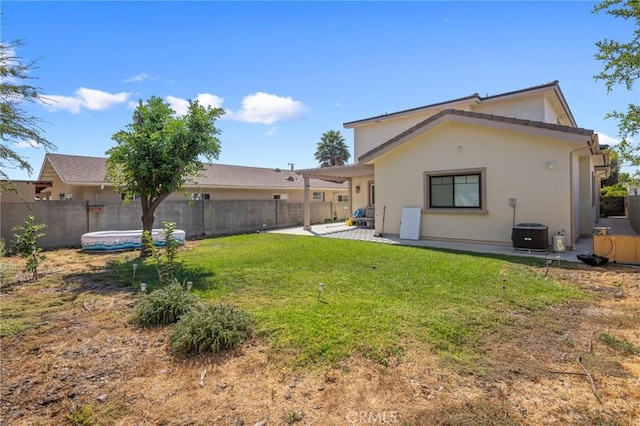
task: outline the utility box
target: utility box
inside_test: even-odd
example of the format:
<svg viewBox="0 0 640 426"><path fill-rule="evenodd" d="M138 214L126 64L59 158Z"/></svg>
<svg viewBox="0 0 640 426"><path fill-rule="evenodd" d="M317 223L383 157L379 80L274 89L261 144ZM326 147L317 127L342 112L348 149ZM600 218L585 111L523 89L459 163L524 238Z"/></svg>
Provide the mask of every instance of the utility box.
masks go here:
<svg viewBox="0 0 640 426"><path fill-rule="evenodd" d="M566 241L565 236L560 234L557 234L552 236L552 250L557 253L562 253L566 251Z"/></svg>
<svg viewBox="0 0 640 426"><path fill-rule="evenodd" d="M548 227L545 225L537 223L521 223L514 226L512 230L512 240L514 248L524 250L547 251L549 246Z"/></svg>

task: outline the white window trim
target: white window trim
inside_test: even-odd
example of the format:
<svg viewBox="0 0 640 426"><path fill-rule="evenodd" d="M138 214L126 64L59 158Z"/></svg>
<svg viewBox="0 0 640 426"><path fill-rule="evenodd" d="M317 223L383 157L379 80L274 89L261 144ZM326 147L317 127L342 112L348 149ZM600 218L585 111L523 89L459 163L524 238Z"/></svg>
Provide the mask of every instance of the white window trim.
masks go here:
<svg viewBox="0 0 640 426"><path fill-rule="evenodd" d="M487 203L486 167L479 168L457 169L430 171L425 171L423 176L424 194L424 207L423 212L426 213L463 214L488 214ZM480 208L442 207L430 207L430 188L429 181L430 177L464 175L480 174Z"/></svg>

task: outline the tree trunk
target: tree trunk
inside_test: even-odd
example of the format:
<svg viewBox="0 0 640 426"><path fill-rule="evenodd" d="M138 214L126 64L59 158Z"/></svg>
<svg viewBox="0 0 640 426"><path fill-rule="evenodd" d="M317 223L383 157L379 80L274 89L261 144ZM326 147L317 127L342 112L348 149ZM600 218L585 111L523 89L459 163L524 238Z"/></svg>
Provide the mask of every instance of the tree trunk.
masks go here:
<svg viewBox="0 0 640 426"><path fill-rule="evenodd" d="M143 210L142 220L143 228L142 241L142 245L140 253L140 257L144 258L148 257L152 255L151 244L153 244L153 240L151 235L154 219L153 210Z"/></svg>

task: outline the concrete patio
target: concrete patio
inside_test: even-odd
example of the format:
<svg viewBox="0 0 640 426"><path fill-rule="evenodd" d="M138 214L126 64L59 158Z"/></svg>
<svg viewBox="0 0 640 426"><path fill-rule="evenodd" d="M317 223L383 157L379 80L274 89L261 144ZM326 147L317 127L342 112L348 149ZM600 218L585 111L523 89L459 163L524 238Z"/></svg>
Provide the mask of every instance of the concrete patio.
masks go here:
<svg viewBox="0 0 640 426"><path fill-rule="evenodd" d="M469 242L424 240L409 240L401 239L396 236L385 235L378 237L374 235L375 230L347 226L343 223L313 225L309 231L297 227L273 230L267 232L296 235L346 239L410 246L428 247L464 251L468 252L531 257L546 259L561 260L569 262L580 262L576 255L592 252L592 237L578 239L575 249L561 253L520 250L515 249L510 245L473 243ZM619 235L636 235L625 216L614 218L601 218L595 226L609 228L609 233Z"/></svg>

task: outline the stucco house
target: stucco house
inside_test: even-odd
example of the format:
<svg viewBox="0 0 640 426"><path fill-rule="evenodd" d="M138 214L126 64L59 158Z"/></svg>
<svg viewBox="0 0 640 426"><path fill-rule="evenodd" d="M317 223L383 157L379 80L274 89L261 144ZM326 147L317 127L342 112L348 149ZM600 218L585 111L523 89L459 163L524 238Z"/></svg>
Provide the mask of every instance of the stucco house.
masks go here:
<svg viewBox="0 0 640 426"><path fill-rule="evenodd" d="M206 164L201 176L191 179L184 192L177 192L170 195L166 200L184 200L186 196L195 199L220 200L261 200L280 199L298 203L303 202L303 179L290 169L275 169L217 164ZM106 171L106 158L56 154L47 153L38 177L37 193L33 195L42 200L61 199L84 200L94 202L119 202L122 198L105 179ZM309 182L312 201L329 202L348 202L348 187L343 184L313 179Z"/></svg>
<svg viewBox="0 0 640 426"><path fill-rule="evenodd" d="M405 207L420 208L419 238L511 244L514 225L525 223L542 224L548 228L549 240L556 232L564 232L567 246L573 246L580 236L590 234L598 218L600 180L609 176L609 160L595 132L578 126L557 81L546 84L491 96L472 95L452 100L344 123L344 127L354 131L354 164L349 166L296 170L305 180L320 179L348 183L353 208L375 207L375 232L400 235L402 212Z"/></svg>

